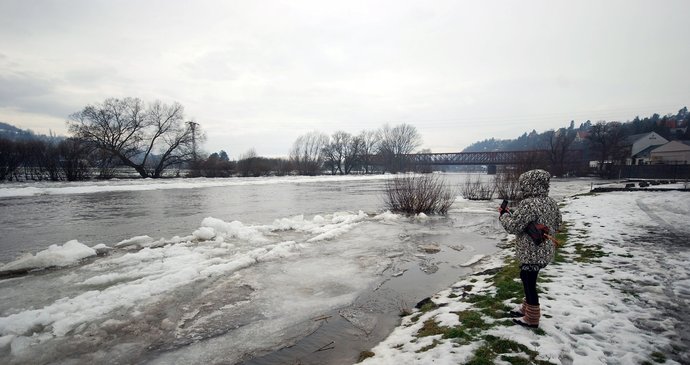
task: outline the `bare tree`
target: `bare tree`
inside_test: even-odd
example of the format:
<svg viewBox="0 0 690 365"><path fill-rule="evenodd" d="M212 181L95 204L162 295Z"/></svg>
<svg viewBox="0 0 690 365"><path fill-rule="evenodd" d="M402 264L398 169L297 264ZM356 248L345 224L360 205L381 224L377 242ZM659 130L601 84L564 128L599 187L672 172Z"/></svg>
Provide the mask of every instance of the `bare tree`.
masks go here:
<svg viewBox="0 0 690 365"><path fill-rule="evenodd" d="M81 140L74 138L69 138L60 142L57 147L59 157L59 167L66 180L71 181L83 180L89 178L89 169L90 165L88 159L90 152L89 146Z"/></svg>
<svg viewBox="0 0 690 365"><path fill-rule="evenodd" d="M373 155L378 152L381 138L381 134L376 131L370 131L364 130L357 137L360 143L361 143L359 151L359 161L367 174L371 172L371 162Z"/></svg>
<svg viewBox="0 0 690 365"><path fill-rule="evenodd" d="M600 174L604 173L603 168L606 161L615 160L622 158L622 145L624 138L624 132L620 122L608 122L600 121L591 127L589 136L587 137L590 141L592 150L598 155L599 164L598 169Z"/></svg>
<svg viewBox="0 0 690 365"><path fill-rule="evenodd" d="M360 169L362 165L361 157L365 142L361 136L353 136L350 141L344 154L343 167L345 171L345 174L350 174L353 169Z"/></svg>
<svg viewBox="0 0 690 365"><path fill-rule="evenodd" d="M326 146L329 140L327 135L314 131L301 136L294 142L290 154L290 161L297 170L300 175L316 175L320 172L324 162L323 153L324 146Z"/></svg>
<svg viewBox="0 0 690 365"><path fill-rule="evenodd" d="M349 154L350 145L352 139L352 135L343 131L336 131L331 137L329 142L324 147L322 152L324 157L324 165L330 169L332 174L338 173L341 175L345 174L344 164L346 158Z"/></svg>
<svg viewBox="0 0 690 365"><path fill-rule="evenodd" d="M193 155L194 134L189 126L184 124L184 110L181 104L175 103L168 105L157 101L146 107L139 98L126 98L122 99L110 98L99 104L86 106L82 111L72 114L68 123L69 129L75 136L108 153L117 158L125 165L134 169L143 177L161 177L164 170L173 165L178 165L191 159Z"/></svg>
<svg viewBox="0 0 690 365"><path fill-rule="evenodd" d="M254 148L251 148L246 152L239 157L237 164L237 170L240 175L244 177L254 175L254 171L256 166L256 159L258 156Z"/></svg>
<svg viewBox="0 0 690 365"><path fill-rule="evenodd" d="M383 158L386 170L393 172L403 171L406 167L405 155L411 153L421 145L422 141L421 137L416 128L411 125L403 123L394 127L385 124L380 131L381 137L379 147L379 152Z"/></svg>
<svg viewBox="0 0 690 365"><path fill-rule="evenodd" d="M22 162L22 155L19 147L16 142L4 138L0 138L0 180L4 180L6 179L11 180Z"/></svg>
<svg viewBox="0 0 690 365"><path fill-rule="evenodd" d="M549 156L551 164L551 171L556 175L561 176L565 171L565 162L568 150L575 140L576 134L575 130L570 130L563 128L556 131L551 130L544 133L549 151Z"/></svg>

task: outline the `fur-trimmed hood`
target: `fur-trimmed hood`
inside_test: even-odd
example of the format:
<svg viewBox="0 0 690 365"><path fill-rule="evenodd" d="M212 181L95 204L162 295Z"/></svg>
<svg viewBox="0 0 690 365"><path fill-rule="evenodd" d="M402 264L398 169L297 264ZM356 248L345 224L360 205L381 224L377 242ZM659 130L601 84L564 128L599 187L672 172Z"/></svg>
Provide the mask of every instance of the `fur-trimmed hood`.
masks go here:
<svg viewBox="0 0 690 365"><path fill-rule="evenodd" d="M525 172L519 176L519 185L524 198L533 197L548 197L550 180L550 173L544 170L536 169Z"/></svg>

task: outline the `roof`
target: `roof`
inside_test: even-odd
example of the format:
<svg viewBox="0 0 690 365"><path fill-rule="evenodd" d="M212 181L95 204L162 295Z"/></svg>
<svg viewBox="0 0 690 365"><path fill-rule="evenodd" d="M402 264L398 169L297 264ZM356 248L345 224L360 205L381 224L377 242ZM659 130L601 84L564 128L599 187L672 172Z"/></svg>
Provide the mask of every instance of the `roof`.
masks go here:
<svg viewBox="0 0 690 365"><path fill-rule="evenodd" d="M675 152L690 151L690 141L672 141L665 144L654 149L653 153L670 152Z"/></svg>
<svg viewBox="0 0 690 365"><path fill-rule="evenodd" d="M659 148L659 145L652 145L640 151L631 157L636 158L648 157L651 155L651 151L657 148Z"/></svg>
<svg viewBox="0 0 690 365"><path fill-rule="evenodd" d="M631 135L625 138L624 140L624 144L629 145L631 145L638 140L654 132L645 132L647 133L643 133Z"/></svg>

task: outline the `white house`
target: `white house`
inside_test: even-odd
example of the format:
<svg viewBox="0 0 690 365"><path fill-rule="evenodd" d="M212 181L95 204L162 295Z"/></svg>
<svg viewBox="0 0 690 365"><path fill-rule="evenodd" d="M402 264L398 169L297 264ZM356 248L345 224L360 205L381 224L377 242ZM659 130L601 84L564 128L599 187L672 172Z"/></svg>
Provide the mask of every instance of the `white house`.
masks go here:
<svg viewBox="0 0 690 365"><path fill-rule="evenodd" d="M655 132L649 132L641 134L633 135L626 138L626 145L631 146L630 157L628 160L628 164L644 164L649 162L650 158L649 154L651 150L650 147L665 145L668 141L660 135Z"/></svg>
<svg viewBox="0 0 690 365"><path fill-rule="evenodd" d="M690 141L672 141L656 148L651 151L651 162L657 164L690 164Z"/></svg>

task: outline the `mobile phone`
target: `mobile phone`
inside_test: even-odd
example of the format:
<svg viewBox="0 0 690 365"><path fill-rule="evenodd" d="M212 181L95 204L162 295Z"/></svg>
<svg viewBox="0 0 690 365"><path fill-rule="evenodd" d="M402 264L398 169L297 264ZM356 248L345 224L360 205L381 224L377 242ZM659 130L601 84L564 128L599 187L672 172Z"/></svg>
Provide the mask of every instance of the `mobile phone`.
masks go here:
<svg viewBox="0 0 690 365"><path fill-rule="evenodd" d="M500 207L502 211L503 210L506 210L508 203L509 203L508 200L503 200Z"/></svg>

